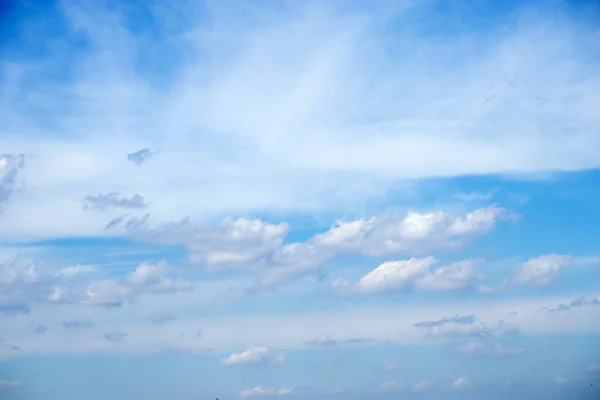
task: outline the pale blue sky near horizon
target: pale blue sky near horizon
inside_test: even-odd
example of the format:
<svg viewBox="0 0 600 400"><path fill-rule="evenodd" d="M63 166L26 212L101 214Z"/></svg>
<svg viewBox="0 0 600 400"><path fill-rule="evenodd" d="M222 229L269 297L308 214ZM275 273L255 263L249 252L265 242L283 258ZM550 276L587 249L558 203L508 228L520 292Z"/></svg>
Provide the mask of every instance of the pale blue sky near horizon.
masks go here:
<svg viewBox="0 0 600 400"><path fill-rule="evenodd" d="M276 1L23 1L0 0L0 398L9 400L202 399L445 399L594 399L600 395L600 247L600 5L594 1Z"/></svg>

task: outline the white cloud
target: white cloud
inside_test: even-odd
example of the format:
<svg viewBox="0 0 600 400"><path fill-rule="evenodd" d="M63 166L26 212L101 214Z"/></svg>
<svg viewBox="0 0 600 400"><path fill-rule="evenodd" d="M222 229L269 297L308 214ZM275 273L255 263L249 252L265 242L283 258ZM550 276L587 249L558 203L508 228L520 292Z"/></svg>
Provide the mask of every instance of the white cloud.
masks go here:
<svg viewBox="0 0 600 400"><path fill-rule="evenodd" d="M414 385L413 390L416 391L423 391L427 389L431 386L430 382L426 381L422 381Z"/></svg>
<svg viewBox="0 0 600 400"><path fill-rule="evenodd" d="M241 353L232 353L229 357L221 359L221 363L225 365L248 364L255 364L264 363L268 362L268 349L264 347L252 347Z"/></svg>
<svg viewBox="0 0 600 400"><path fill-rule="evenodd" d="M104 280L87 285L85 296L82 302L86 304L100 306L120 306L131 302L138 296L144 294L171 294L193 290L193 285L188 281L181 279L173 279L167 276L168 268L167 264L163 262L158 264L144 263L140 264L135 270L120 280Z"/></svg>
<svg viewBox="0 0 600 400"><path fill-rule="evenodd" d="M461 377L454 381L453 386L455 388L463 388L469 385L469 381L464 377Z"/></svg>
<svg viewBox="0 0 600 400"><path fill-rule="evenodd" d="M464 289L470 286L476 278L473 268L475 260L465 260L447 265L430 272L430 269L437 261L433 256L428 257L384 262L359 280L355 288L360 292L369 293L391 291L421 290L426 291L448 291Z"/></svg>
<svg viewBox="0 0 600 400"><path fill-rule="evenodd" d="M518 347L505 347L500 344L496 344L493 348L483 343L479 342L469 342L462 345L459 345L456 349L459 354L468 355L499 357L515 356L524 353L526 349Z"/></svg>
<svg viewBox="0 0 600 400"><path fill-rule="evenodd" d="M572 257L563 255L551 254L532 258L523 264L522 264L517 273L515 279L516 284L522 285L527 284L533 284L539 286L547 286L555 279L560 269L568 267L572 264Z"/></svg>
<svg viewBox="0 0 600 400"><path fill-rule="evenodd" d="M271 396L285 396L290 394L293 392L293 388L283 388L279 389L269 388L263 388L259 386L252 389L243 390L240 394L240 398L256 397Z"/></svg>
<svg viewBox="0 0 600 400"><path fill-rule="evenodd" d="M462 316L456 315L457 316L437 320L421 321L413 324L414 327L427 330L425 337L433 339L473 337L483 338L488 337L499 337L519 334L519 330L515 328L504 328L504 321L499 321L495 326L490 326L484 322L478 319L473 315L466 315Z"/></svg>
<svg viewBox="0 0 600 400"><path fill-rule="evenodd" d="M523 16L510 31L495 35L472 35L432 40L422 35L421 18L428 18L429 2L384 11L378 6L351 11L324 4L316 7L294 2L277 10L272 18L264 19L264 7L244 7L244 11L262 23L235 25L226 5L216 5L200 19L196 10L177 7L154 19L166 37L151 42L139 30L134 33L116 22L127 18L116 11L77 3L64 6L66 24L87 37L91 47L71 58L72 43L67 36L58 38L67 50L55 52L41 67L51 76L57 65L71 64L73 74L65 81L39 79L40 66L16 61L1 67L8 78L0 102L0 122L7 154L31 154L14 184L26 184L22 193L13 193L0 218L0 237L11 239L110 234L102 231L107 222L122 215L113 209L104 216L82 210L78 199L90 193L121 192L132 187L152 203L146 209L160 223L188 216L201 220L217 215L244 215L268 211L351 212L359 214L372 199L381 200L404 179L490 174L527 174L595 168L600 164L593 150L600 146L598 109L600 80L595 63L587 55L596 42L596 28L555 7L551 15ZM170 50L181 63L173 67L149 60L147 67L166 79L160 84L137 71L135 55L149 55L156 47ZM416 218L403 234L418 237L441 220L434 212L425 219ZM456 234L485 228L487 215L479 214L451 226ZM176 33L163 28L161 21L170 20L179 12L189 17ZM140 150L156 149L162 153L136 166L126 156L141 155ZM402 27L402 42L393 35L380 36L392 20ZM33 24L22 28L32 37L44 37ZM373 252L389 245L374 242ZM554 45L549 47L536 46L542 39ZM111 65L99 72L97 65ZM203 57L193 56L201 49Z"/></svg>
<svg viewBox="0 0 600 400"><path fill-rule="evenodd" d="M567 379L563 377L556 377L555 376L554 381L559 384L563 384L568 382L568 379Z"/></svg>

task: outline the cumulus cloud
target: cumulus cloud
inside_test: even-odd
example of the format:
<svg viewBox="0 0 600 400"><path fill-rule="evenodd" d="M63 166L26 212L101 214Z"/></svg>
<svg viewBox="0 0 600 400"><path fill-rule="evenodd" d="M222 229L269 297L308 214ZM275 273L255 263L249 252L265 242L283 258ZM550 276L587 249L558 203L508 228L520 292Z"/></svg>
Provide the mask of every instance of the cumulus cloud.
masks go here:
<svg viewBox="0 0 600 400"><path fill-rule="evenodd" d="M356 286L357 292L369 293L393 291L408 291L412 290L433 291L448 291L465 289L471 286L477 277L474 272L475 260L465 260L449 264L433 271L429 270L437 261L433 256L428 257L384 262L359 280Z"/></svg>
<svg viewBox="0 0 600 400"><path fill-rule="evenodd" d="M188 261L209 271L219 271L229 269L253 269L258 275L256 287L272 287L313 275L320 279L324 277L323 264L328 260L343 253L357 253L367 255L380 255L410 253L418 254L434 249L449 249L460 245L470 238L485 234L499 222L513 217L508 210L491 206L460 215L438 212L425 213L411 212L405 215L386 215L347 222L340 222L302 242L283 243L291 229L288 223L269 223L259 219L239 218L227 218L216 226L194 224L188 219L164 224L152 225L150 215L139 217L119 216L109 222L105 228L110 229L123 225L137 240L167 244L184 244L188 252ZM456 290L468 285L467 281L472 278L472 261L468 260L450 265L423 279L419 286L426 290Z"/></svg>
<svg viewBox="0 0 600 400"><path fill-rule="evenodd" d="M82 202L84 209L93 210L99 210L104 211L111 208L140 209L145 208L148 206L143 196L136 194L130 198L122 197L120 198L118 193L109 193L107 194L101 194L94 196L85 196Z"/></svg>
<svg viewBox="0 0 600 400"><path fill-rule="evenodd" d="M152 263L142 263L132 272L121 279L105 280L93 283L87 285L83 303L98 306L120 306L132 302L138 296L144 294L170 294L179 292L192 291L193 285L189 282L182 279L173 279L168 276L168 267L166 263L150 264Z"/></svg>
<svg viewBox="0 0 600 400"><path fill-rule="evenodd" d="M267 396L271 397L274 396L284 396L292 394L294 390L293 388L283 388L279 389L269 388L263 388L258 386L252 389L243 390L240 394L240 398L258 397L262 397Z"/></svg>
<svg viewBox="0 0 600 400"><path fill-rule="evenodd" d="M470 342L463 344L456 347L456 351L460 354L465 355L475 356L498 357L504 357L520 355L527 350L524 348L514 346L512 347L505 347L500 344L496 344L493 348L483 343L479 342Z"/></svg>
<svg viewBox="0 0 600 400"><path fill-rule="evenodd" d="M573 262L572 257L564 255L550 254L529 259L529 260L520 266L515 277L515 283L519 285L531 284L536 285L541 287L549 285L553 281L557 275L559 270L570 266Z"/></svg>
<svg viewBox="0 0 600 400"><path fill-rule="evenodd" d="M221 363L224 365L249 364L263 364L269 362L268 355L268 349L264 347L250 347L250 348L240 353L232 353L229 357L221 359Z"/></svg>

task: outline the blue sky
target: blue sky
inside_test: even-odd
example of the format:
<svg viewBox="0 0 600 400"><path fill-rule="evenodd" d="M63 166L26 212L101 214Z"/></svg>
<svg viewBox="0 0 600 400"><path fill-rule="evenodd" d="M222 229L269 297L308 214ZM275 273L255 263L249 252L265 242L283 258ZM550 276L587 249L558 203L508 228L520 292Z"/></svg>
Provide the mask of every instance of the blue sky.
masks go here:
<svg viewBox="0 0 600 400"><path fill-rule="evenodd" d="M596 399L600 385L600 105L600 10L596 2L477 1L315 2L251 1L212 2L200 0L168 3L155 1L1 2L0 36L0 398L14 400L57 399L358 399Z"/></svg>

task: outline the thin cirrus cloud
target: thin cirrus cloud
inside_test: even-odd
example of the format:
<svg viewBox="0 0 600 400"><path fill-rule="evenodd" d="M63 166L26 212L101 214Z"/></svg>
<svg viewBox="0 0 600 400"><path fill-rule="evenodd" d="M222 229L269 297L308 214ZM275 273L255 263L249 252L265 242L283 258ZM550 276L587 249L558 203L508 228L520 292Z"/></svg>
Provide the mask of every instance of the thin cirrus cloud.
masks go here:
<svg viewBox="0 0 600 400"><path fill-rule="evenodd" d="M100 230L98 216L84 214L72 201L91 189L101 194L106 187L134 187L153 201L152 214L163 223L189 215L238 214L253 210L314 211L361 207L365 201L385 195L399 180L477 174L526 174L587 169L600 166L592 149L599 147L597 107L600 81L586 53L594 43L592 27L541 13L536 20L520 19L509 32L446 39L426 40L414 17L428 10L428 3L405 5L394 11L403 25L401 42L385 28L393 21L378 5L369 11L346 10L300 3L283 6L272 19L262 17L262 7L243 7L248 14L265 24L235 24L225 5L213 5L205 18L195 19L197 12L184 12L191 20L178 31L163 30L165 37L151 39L154 47L172 50L181 64L164 64L148 58L148 68L159 75L177 78L162 86L137 70L136 55L147 55L149 38L118 23L120 10L107 10L99 6L62 4L59 21L87 37L90 51L71 53L79 44L64 30L65 51L56 51L47 63L46 74L65 62L72 66L69 78L59 82L39 78L39 71L26 62L12 62L14 83L1 100L2 124L6 131L36 132L48 126L61 126L35 139L11 134L6 154L36 154L17 177L28 184L21 203L3 215L15 236L87 234ZM145 154L149 142L162 151L161 156L134 169L125 166ZM153 22L159 24L183 11L175 7ZM43 121L26 117L39 108L45 110ZM552 48L535 47L541 39L556 43ZM218 21L208 29L197 29L207 19ZM36 91L36 102L24 96L26 89ZM130 162L122 155L137 147ZM36 233L26 219L36 219ZM96 65L112 65L100 73ZM575 85L574 76L586 77ZM550 20L555 29L547 29Z"/></svg>

